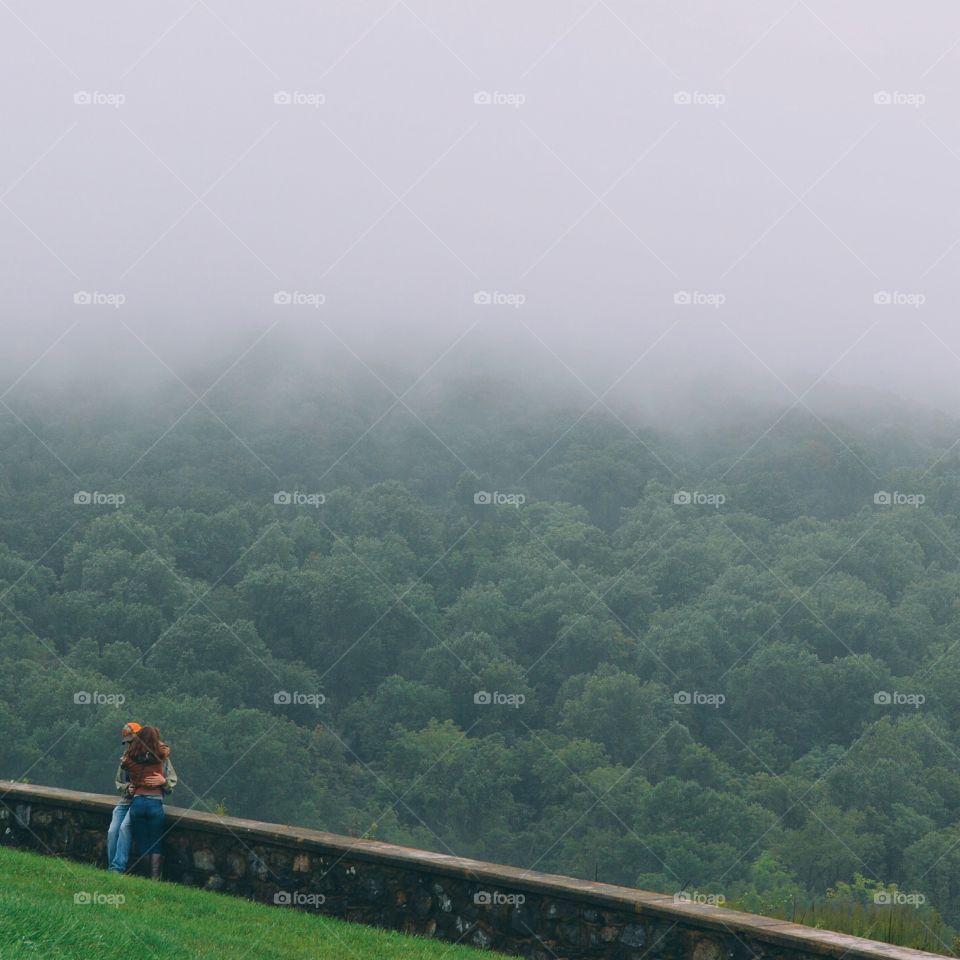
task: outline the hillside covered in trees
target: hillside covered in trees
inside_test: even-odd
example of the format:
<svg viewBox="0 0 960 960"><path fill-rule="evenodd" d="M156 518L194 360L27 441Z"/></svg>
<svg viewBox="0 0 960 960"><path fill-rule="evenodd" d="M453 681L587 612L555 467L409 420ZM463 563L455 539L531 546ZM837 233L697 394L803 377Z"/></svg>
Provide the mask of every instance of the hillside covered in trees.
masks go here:
<svg viewBox="0 0 960 960"><path fill-rule="evenodd" d="M0 416L0 777L109 793L125 719L155 722L171 745L181 782L172 801L645 888L728 897L756 910L858 881L916 896L956 927L960 919L960 477L954 424L915 416L813 415L803 409L730 419L724 426L653 430L627 413L553 402L483 378L450 383L413 402L330 377L251 378L198 403L174 386L98 397L75 386L39 389Z"/></svg>

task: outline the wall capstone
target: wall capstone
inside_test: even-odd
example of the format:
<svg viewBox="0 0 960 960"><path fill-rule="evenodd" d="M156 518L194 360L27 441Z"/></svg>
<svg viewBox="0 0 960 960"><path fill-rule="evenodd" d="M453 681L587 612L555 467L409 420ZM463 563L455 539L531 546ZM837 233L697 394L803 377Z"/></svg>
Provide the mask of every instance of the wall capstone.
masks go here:
<svg viewBox="0 0 960 960"><path fill-rule="evenodd" d="M922 960L938 955L694 902L676 902L668 895L587 881L312 830L193 811L167 806L167 833L164 840L164 879L286 907L541 960ZM105 866L105 834L116 801L114 797L0 780L0 844ZM145 873L146 863L138 863L135 871Z"/></svg>

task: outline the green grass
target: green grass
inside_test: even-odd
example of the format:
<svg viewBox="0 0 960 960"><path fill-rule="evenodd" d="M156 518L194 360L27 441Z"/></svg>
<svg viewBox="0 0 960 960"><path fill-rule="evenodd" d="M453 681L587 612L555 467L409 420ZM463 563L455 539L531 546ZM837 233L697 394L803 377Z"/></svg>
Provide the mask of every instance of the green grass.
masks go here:
<svg viewBox="0 0 960 960"><path fill-rule="evenodd" d="M5 960L34 957L55 960L125 960L138 957L215 960L375 960L469 960L479 952L468 948L405 935L186 887L129 876L120 876L69 861L0 847L0 959ZM123 903L75 903L75 894L123 895Z"/></svg>
<svg viewBox="0 0 960 960"><path fill-rule="evenodd" d="M826 930L843 933L947 956L960 956L960 937L952 927L945 923L936 909L928 905L914 906L895 903L895 896L885 904L873 902L875 893L897 894L897 887L872 881L858 874L853 884L839 883L822 897L799 902L793 899L776 902L755 894L726 902L725 906Z"/></svg>

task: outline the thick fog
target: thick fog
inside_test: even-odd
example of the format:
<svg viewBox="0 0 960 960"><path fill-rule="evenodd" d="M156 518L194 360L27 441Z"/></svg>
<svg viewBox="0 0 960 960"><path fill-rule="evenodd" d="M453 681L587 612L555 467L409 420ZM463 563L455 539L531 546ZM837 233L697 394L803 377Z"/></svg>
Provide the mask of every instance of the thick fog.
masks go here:
<svg viewBox="0 0 960 960"><path fill-rule="evenodd" d="M330 364L402 363L425 380L501 361L592 396L662 391L704 378L730 378L789 403L824 384L865 385L956 411L960 349L957 266L960 259L960 20L954 4L807 0L627 3L620 0L449 3L436 0L359 0L350 4L187 0L155 4L1 1L0 204L5 395L11 404L29 384L93 367L136 378L186 376L209 356L227 376L240 375L245 360L270 346Z"/></svg>

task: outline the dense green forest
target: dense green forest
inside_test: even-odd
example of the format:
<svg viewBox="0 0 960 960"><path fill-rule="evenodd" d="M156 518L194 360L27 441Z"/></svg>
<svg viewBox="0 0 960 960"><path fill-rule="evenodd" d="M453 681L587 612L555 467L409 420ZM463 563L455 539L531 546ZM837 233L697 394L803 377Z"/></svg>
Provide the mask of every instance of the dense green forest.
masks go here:
<svg viewBox="0 0 960 960"><path fill-rule="evenodd" d="M401 401L381 385L330 374L263 371L203 398L179 386L37 388L0 413L0 777L109 793L124 720L159 724L182 778L174 802L652 889L726 898L759 910L855 882L911 897L960 926L960 482L956 425L918 413L811 414L803 408L721 418L722 397L692 426L654 428L625 410L560 402L494 379L464 378Z"/></svg>

